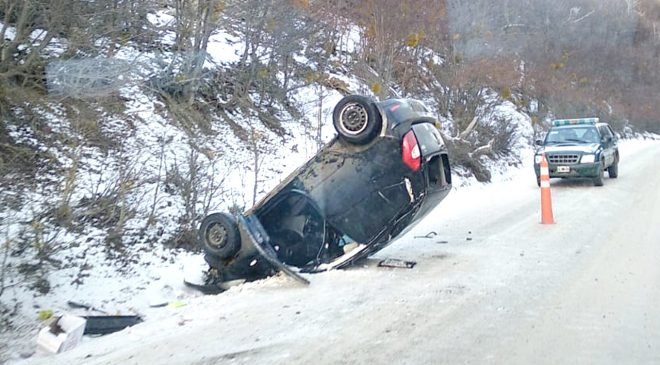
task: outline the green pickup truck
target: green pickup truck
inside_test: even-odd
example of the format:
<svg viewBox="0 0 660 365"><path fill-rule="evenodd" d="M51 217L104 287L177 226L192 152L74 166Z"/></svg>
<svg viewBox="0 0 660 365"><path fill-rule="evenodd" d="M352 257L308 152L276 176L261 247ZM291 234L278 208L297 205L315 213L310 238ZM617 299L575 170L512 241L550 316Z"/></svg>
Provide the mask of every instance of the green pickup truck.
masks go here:
<svg viewBox="0 0 660 365"><path fill-rule="evenodd" d="M600 122L598 118L584 118L580 119L552 120L552 126L544 140L536 140L537 149L535 155L534 167L537 179L537 183L540 187L540 167L541 157L544 153L549 164L550 178L588 178L593 180L595 186L603 186L604 171L607 170L609 177L615 179L618 175L618 165L620 160L616 136L608 124Z"/></svg>

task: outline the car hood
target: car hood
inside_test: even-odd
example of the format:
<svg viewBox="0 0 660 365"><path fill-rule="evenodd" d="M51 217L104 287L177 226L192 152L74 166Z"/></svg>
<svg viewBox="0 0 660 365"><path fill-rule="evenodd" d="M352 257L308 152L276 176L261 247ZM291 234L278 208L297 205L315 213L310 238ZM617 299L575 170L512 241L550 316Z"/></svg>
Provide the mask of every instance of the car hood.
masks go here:
<svg viewBox="0 0 660 365"><path fill-rule="evenodd" d="M590 153L594 153L599 149L599 144L595 143L590 144L568 145L550 146L546 146L539 149L538 153L544 153L565 152L573 152Z"/></svg>

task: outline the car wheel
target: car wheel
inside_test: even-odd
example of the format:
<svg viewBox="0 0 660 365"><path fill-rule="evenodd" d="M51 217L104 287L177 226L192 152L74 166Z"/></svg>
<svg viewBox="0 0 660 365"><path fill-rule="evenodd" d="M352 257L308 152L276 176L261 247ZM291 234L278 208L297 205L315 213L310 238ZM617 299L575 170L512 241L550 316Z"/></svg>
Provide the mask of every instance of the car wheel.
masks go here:
<svg viewBox="0 0 660 365"><path fill-rule="evenodd" d="M351 143L358 144L365 144L371 141L378 133L382 126L382 120L381 116L372 100L364 96L354 95L343 97L335 107L333 113L333 123L336 130L343 139Z"/></svg>
<svg viewBox="0 0 660 365"><path fill-rule="evenodd" d="M240 236L236 222L231 216L223 213L215 213L205 217L200 226L198 233L200 242L203 249L207 254L223 259L231 257L237 252L240 247Z"/></svg>
<svg viewBox="0 0 660 365"><path fill-rule="evenodd" d="M610 178L617 178L618 176L618 158L608 169L608 174Z"/></svg>
<svg viewBox="0 0 660 365"><path fill-rule="evenodd" d="M603 182L604 170L603 166L601 165L599 169L598 175L593 180L595 186L603 186Z"/></svg>

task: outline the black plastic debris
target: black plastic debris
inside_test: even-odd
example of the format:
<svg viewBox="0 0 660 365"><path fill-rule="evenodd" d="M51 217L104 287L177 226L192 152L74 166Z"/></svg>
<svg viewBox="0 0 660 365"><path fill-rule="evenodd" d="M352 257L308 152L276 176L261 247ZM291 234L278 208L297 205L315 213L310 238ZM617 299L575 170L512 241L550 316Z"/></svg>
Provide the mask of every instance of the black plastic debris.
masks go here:
<svg viewBox="0 0 660 365"><path fill-rule="evenodd" d="M403 268L411 269L416 265L416 261L404 261L406 260L388 258L379 262L378 266L381 267Z"/></svg>
<svg viewBox="0 0 660 365"><path fill-rule="evenodd" d="M189 287L198 291L204 294L209 295L219 294L227 290L222 288L216 283L197 283L185 280L184 279L184 284ZM165 306L168 304L166 303L161 306Z"/></svg>
<svg viewBox="0 0 660 365"><path fill-rule="evenodd" d="M87 320L85 328L84 334L89 335L103 335L113 333L135 325L143 321L141 317L137 315L112 315L108 316L83 316Z"/></svg>
<svg viewBox="0 0 660 365"><path fill-rule="evenodd" d="M226 289L221 286L217 272L214 268L209 270L195 271L187 274L192 276L184 277L184 284L189 287L196 290L208 295L223 293ZM166 303L162 306L164 306L168 303Z"/></svg>

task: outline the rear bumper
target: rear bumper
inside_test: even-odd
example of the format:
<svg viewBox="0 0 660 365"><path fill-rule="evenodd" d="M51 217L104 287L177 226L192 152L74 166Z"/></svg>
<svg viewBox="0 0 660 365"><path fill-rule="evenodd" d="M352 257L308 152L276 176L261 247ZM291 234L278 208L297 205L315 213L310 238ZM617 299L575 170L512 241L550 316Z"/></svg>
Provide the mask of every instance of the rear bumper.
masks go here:
<svg viewBox="0 0 660 365"><path fill-rule="evenodd" d="M436 207L437 207L444 198L448 195L451 190L452 185L448 185L441 188L433 189L429 189L420 208L416 213L416 219L421 219L429 213Z"/></svg>

